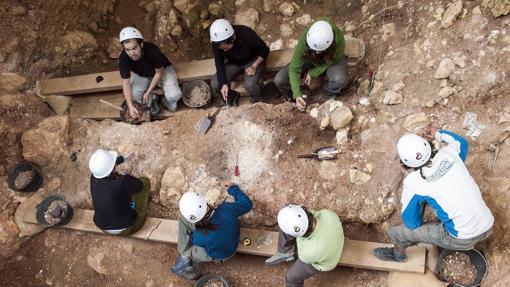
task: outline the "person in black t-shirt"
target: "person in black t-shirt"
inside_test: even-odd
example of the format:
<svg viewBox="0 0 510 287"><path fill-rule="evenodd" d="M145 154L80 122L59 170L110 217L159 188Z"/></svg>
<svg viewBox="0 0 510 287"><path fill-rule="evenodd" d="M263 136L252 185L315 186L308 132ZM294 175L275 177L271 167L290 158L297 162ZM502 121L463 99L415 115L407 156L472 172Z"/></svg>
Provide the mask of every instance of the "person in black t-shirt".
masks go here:
<svg viewBox="0 0 510 287"><path fill-rule="evenodd" d="M133 105L133 100L145 104L150 108L153 115L159 113L160 108L155 99L157 95L152 93L156 86L163 88L165 94L162 102L170 111L174 112L177 108L177 104L182 94L177 81L177 76L175 70L170 62L157 46L151 43L143 41L143 37L138 29L131 27L127 27L121 30L119 38L123 48L119 58L119 68L122 81L123 91L131 116L136 118L140 115Z"/></svg>
<svg viewBox="0 0 510 287"><path fill-rule="evenodd" d="M264 42L251 28L241 25L231 25L226 19L219 19L214 21L210 28L210 35L217 74L211 79L211 87L216 93L220 93L226 102L231 80L238 74L244 73L244 87L252 98L252 102L258 102L260 97L261 89L261 85L260 81L265 69L265 63L269 52L269 48Z"/></svg>
<svg viewBox="0 0 510 287"><path fill-rule="evenodd" d="M115 165L122 163L125 158L119 155L114 151L107 151L99 148L91 157L89 161L89 168L92 173L90 180L90 186L94 211L94 222L96 226L108 234L126 236L134 233L140 229L143 225L147 216L150 185L149 179L144 177L139 179L128 174L122 175L114 172Z"/></svg>

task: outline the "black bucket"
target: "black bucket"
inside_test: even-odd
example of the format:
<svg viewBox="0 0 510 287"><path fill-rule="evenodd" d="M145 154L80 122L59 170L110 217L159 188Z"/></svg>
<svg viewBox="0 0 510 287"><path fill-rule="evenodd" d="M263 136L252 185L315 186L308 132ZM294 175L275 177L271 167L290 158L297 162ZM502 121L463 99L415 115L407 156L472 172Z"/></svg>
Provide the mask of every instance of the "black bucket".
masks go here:
<svg viewBox="0 0 510 287"><path fill-rule="evenodd" d="M43 177L39 166L34 163L26 161L22 161L15 166L9 174L7 180L9 188L16 191L23 192L33 192L38 190L42 185L43 181ZM23 172L26 172L29 171L33 173L32 179L24 186L18 188L15 183L19 175Z"/></svg>
<svg viewBox="0 0 510 287"><path fill-rule="evenodd" d="M482 253L476 249L466 250L468 251L456 250L452 250L442 249L439 255L437 263L437 268L439 271L439 276L442 281L449 283L448 287L476 287L480 286L485 278L488 271L488 265L486 260ZM445 275L443 272L442 263L444 258L449 255L456 252L464 253L470 257L471 263L475 266L476 272L475 280L472 284L468 285L462 285L455 282L448 282Z"/></svg>
<svg viewBox="0 0 510 287"><path fill-rule="evenodd" d="M229 285L225 278L222 277L222 276L215 274L209 274L205 275L200 278L195 282L194 287L201 287L206 286L207 283L214 280L221 282L223 284L222 287L229 287Z"/></svg>

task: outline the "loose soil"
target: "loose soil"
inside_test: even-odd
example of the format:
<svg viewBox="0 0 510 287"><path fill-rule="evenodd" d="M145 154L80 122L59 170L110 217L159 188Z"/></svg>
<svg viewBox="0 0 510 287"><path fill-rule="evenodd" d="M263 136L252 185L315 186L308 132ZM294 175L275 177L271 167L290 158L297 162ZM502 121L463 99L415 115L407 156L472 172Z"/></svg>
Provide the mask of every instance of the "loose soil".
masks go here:
<svg viewBox="0 0 510 287"><path fill-rule="evenodd" d="M221 287L225 286L222 282L216 279L211 279L213 280L209 280L202 286L205 287Z"/></svg>
<svg viewBox="0 0 510 287"><path fill-rule="evenodd" d="M24 188L28 186L31 182L34 177L35 173L35 172L31 170L27 170L27 171L20 172L16 178L14 184L15 188L19 190Z"/></svg>
<svg viewBox="0 0 510 287"><path fill-rule="evenodd" d="M210 96L210 91L208 87L203 85L198 85L194 87L193 87L187 96L184 100L192 107L200 107L206 104L208 99Z"/></svg>
<svg viewBox="0 0 510 287"><path fill-rule="evenodd" d="M47 210L44 214L44 218L46 222L50 225L54 225L59 223L62 219L61 215L62 215L66 214L67 210L67 203L64 201L60 200L56 200L51 203Z"/></svg>
<svg viewBox="0 0 510 287"><path fill-rule="evenodd" d="M124 118L126 123L137 125L146 122L150 122L151 118L150 109L146 106L138 102L134 101L133 100L133 105L138 112L140 117L136 118L132 118L128 107L124 112Z"/></svg>
<svg viewBox="0 0 510 287"><path fill-rule="evenodd" d="M476 269L472 262L470 258L467 254L460 252L455 252L443 258L442 267L442 272L444 275L447 282L459 284L465 286L469 286L474 283L476 276Z"/></svg>

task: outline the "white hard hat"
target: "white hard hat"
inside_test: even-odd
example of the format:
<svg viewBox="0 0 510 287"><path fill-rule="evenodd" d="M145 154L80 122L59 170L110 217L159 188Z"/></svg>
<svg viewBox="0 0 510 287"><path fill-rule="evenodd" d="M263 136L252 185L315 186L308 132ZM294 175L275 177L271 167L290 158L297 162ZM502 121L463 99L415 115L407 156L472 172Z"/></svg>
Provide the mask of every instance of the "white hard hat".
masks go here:
<svg viewBox="0 0 510 287"><path fill-rule="evenodd" d="M119 39L121 43L126 40L133 39L139 39L143 40L143 37L140 31L137 29L133 27L126 27L122 29L119 35Z"/></svg>
<svg viewBox="0 0 510 287"><path fill-rule="evenodd" d="M397 148L399 156L402 162L407 166L415 168L424 165L430 159L431 155L431 147L429 142L423 138L417 135L413 134L406 134L400 138L397 144Z"/></svg>
<svg viewBox="0 0 510 287"><path fill-rule="evenodd" d="M194 192L185 192L182 196L179 202L179 208L182 215L185 219L191 223L195 223L201 220L205 215L207 211L207 203L204 197L200 193Z"/></svg>
<svg viewBox="0 0 510 287"><path fill-rule="evenodd" d="M306 213L302 207L298 205L288 205L279 211L277 218L279 227L284 233L294 237L302 237L306 232L308 228L308 217Z"/></svg>
<svg viewBox="0 0 510 287"><path fill-rule="evenodd" d="M89 161L89 168L95 178L103 178L111 174L115 166L116 161L118 154L114 151L109 151L101 149L98 149L91 157Z"/></svg>
<svg viewBox="0 0 510 287"><path fill-rule="evenodd" d="M223 19L216 19L212 24L210 28L210 34L211 42L219 42L225 40L229 38L234 34L234 30L232 26L227 20Z"/></svg>
<svg viewBox="0 0 510 287"><path fill-rule="evenodd" d="M323 51L330 47L334 40L334 35L333 30L331 26L328 22L323 20L320 20L312 24L308 31L306 39L308 46L312 49L316 51Z"/></svg>

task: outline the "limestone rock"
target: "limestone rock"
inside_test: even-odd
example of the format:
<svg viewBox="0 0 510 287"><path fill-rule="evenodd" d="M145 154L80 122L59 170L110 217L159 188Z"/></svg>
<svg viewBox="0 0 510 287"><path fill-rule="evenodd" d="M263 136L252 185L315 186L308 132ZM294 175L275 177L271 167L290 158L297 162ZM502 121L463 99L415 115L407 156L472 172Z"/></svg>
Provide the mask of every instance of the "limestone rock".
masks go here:
<svg viewBox="0 0 510 287"><path fill-rule="evenodd" d="M494 17L497 17L509 14L510 12L510 1L506 0L482 0L482 6L486 8L489 8L491 12Z"/></svg>
<svg viewBox="0 0 510 287"><path fill-rule="evenodd" d="M444 87L439 91L438 96L441 98L447 98L457 92L457 89L453 87Z"/></svg>
<svg viewBox="0 0 510 287"><path fill-rule="evenodd" d="M464 56L456 56L453 58L453 62L458 66L462 68L464 68L466 65L465 59L466 60Z"/></svg>
<svg viewBox="0 0 510 287"><path fill-rule="evenodd" d="M295 6L288 2L283 2L279 7L279 11L282 15L286 17L290 17L294 15L295 11Z"/></svg>
<svg viewBox="0 0 510 287"><path fill-rule="evenodd" d="M404 124L404 128L407 130L412 132L416 131L425 127L429 124L429 121L425 113L421 112L419 113L413 114L406 117Z"/></svg>
<svg viewBox="0 0 510 287"><path fill-rule="evenodd" d="M348 107L344 106L341 107L336 109L332 112L331 117L331 126L336 130L345 127L350 124L351 121L353 117L353 115L351 111Z"/></svg>
<svg viewBox="0 0 510 287"><path fill-rule="evenodd" d="M238 12L235 16L235 23L240 25L244 25L254 29L259 20L259 16L258 12L254 9L252 8L248 8L248 9Z"/></svg>
<svg viewBox="0 0 510 287"><path fill-rule="evenodd" d="M319 129L322 130L326 129L330 124L331 120L331 117L330 116L326 116L321 119Z"/></svg>
<svg viewBox="0 0 510 287"><path fill-rule="evenodd" d="M287 37L293 34L293 30L291 25L287 23L283 23L280 27L280 32L282 37Z"/></svg>
<svg viewBox="0 0 510 287"><path fill-rule="evenodd" d="M179 25L175 25L172 29L170 33L173 36L179 38L182 36L183 30L181 26Z"/></svg>
<svg viewBox="0 0 510 287"><path fill-rule="evenodd" d="M355 168L351 168L349 171L349 176L350 182L354 184L359 185L367 183L371 179L371 175L367 173L361 171Z"/></svg>
<svg viewBox="0 0 510 287"><path fill-rule="evenodd" d="M301 25L303 26L307 26L311 21L311 16L308 14L304 14L301 16L296 18L296 22Z"/></svg>
<svg viewBox="0 0 510 287"><path fill-rule="evenodd" d="M110 58L113 59L118 59L123 49L123 48L119 41L119 38L115 37L111 37L113 38L110 38L109 43L107 48L107 52Z"/></svg>
<svg viewBox="0 0 510 287"><path fill-rule="evenodd" d="M403 99L403 96L399 93L390 90L383 92L383 98L382 102L387 105L394 105L402 103Z"/></svg>
<svg viewBox="0 0 510 287"><path fill-rule="evenodd" d="M41 232L45 230L45 227L35 224L25 222L23 219L28 210L35 209L37 204L39 204L44 198L42 195L35 194L24 201L18 206L15 212L14 218L14 222L15 222L19 230L18 236L21 237L32 236Z"/></svg>
<svg viewBox="0 0 510 287"><path fill-rule="evenodd" d="M347 143L348 139L348 128L341 128L343 129L338 129L336 133L335 140L336 138L336 143L340 145L340 144L344 144Z"/></svg>
<svg viewBox="0 0 510 287"><path fill-rule="evenodd" d="M21 239L18 237L19 231L17 225L12 221L0 221L0 256L5 258L13 255L18 249L21 243Z"/></svg>
<svg viewBox="0 0 510 287"><path fill-rule="evenodd" d="M296 47L298 43L298 40L296 39L290 39L287 44L287 48L288 48L292 49Z"/></svg>
<svg viewBox="0 0 510 287"><path fill-rule="evenodd" d="M164 13L163 10L159 10L154 25L154 37L156 41L165 42L163 41L168 40L168 36L173 33L175 28L178 24L178 13L176 9L168 8L168 13Z"/></svg>
<svg viewBox="0 0 510 287"><path fill-rule="evenodd" d="M208 7L208 10L210 14L216 17L219 17L221 13L221 6L216 3L210 3Z"/></svg>
<svg viewBox="0 0 510 287"><path fill-rule="evenodd" d="M271 51L279 50L283 48L283 43L282 39L279 39L275 41L270 43L269 47Z"/></svg>
<svg viewBox="0 0 510 287"><path fill-rule="evenodd" d="M23 147L23 155L26 160L32 161L40 165L46 165L49 163L57 163L63 160L67 160L68 146L67 147L68 140L69 120L68 116L53 116L45 119L35 128L23 133L21 140Z"/></svg>
<svg viewBox="0 0 510 287"><path fill-rule="evenodd" d="M392 91L397 92L398 92L404 88L405 86L405 84L401 81L397 83L392 86Z"/></svg>
<svg viewBox="0 0 510 287"><path fill-rule="evenodd" d="M396 30L395 24L393 23L387 23L382 26L382 37L383 41L387 41L388 39L393 37L397 35Z"/></svg>
<svg viewBox="0 0 510 287"><path fill-rule="evenodd" d="M316 108L314 108L310 110L310 113L309 113L312 118L316 119L318 116L319 110Z"/></svg>
<svg viewBox="0 0 510 287"><path fill-rule="evenodd" d="M263 0L263 10L265 13L269 13L272 12L273 8L273 0Z"/></svg>
<svg viewBox="0 0 510 287"><path fill-rule="evenodd" d="M450 4L449 4L447 9L443 15L443 20L442 18L441 26L442 28L446 28L450 27L453 23L459 16L462 11L462 0L459 0L455 2Z"/></svg>
<svg viewBox="0 0 510 287"><path fill-rule="evenodd" d="M184 13L187 8L191 5L191 0L174 0L173 3L174 6L179 12Z"/></svg>
<svg viewBox="0 0 510 287"><path fill-rule="evenodd" d="M27 13L27 9L23 6L19 5L15 5L9 9L9 13L14 16L19 16L26 15Z"/></svg>
<svg viewBox="0 0 510 287"><path fill-rule="evenodd" d="M77 59L87 59L91 57L93 53L97 50L98 46L97 42L95 38L92 34L88 32L75 30L66 34L66 35L62 37L62 45L64 53L68 56L73 57L77 57Z"/></svg>
<svg viewBox="0 0 510 287"><path fill-rule="evenodd" d="M16 73L6 72L1 72L0 75L0 95L5 94L9 94L16 93L23 90L27 81L26 78Z"/></svg>
<svg viewBox="0 0 510 287"><path fill-rule="evenodd" d="M168 167L165 171L161 179L160 200L163 205L168 207L172 207L179 199L182 193L184 193L187 188L187 184L182 167Z"/></svg>
<svg viewBox="0 0 510 287"><path fill-rule="evenodd" d="M88 255L87 258L87 262L89 266L90 267L98 273L101 274L105 275L107 274L107 270L106 265L104 262L105 257L104 253L98 253L94 255Z"/></svg>
<svg viewBox="0 0 510 287"><path fill-rule="evenodd" d="M453 72L455 68L455 63L449 58L445 58L443 59L442 59L435 73L434 77L437 79L445 79L449 77Z"/></svg>

